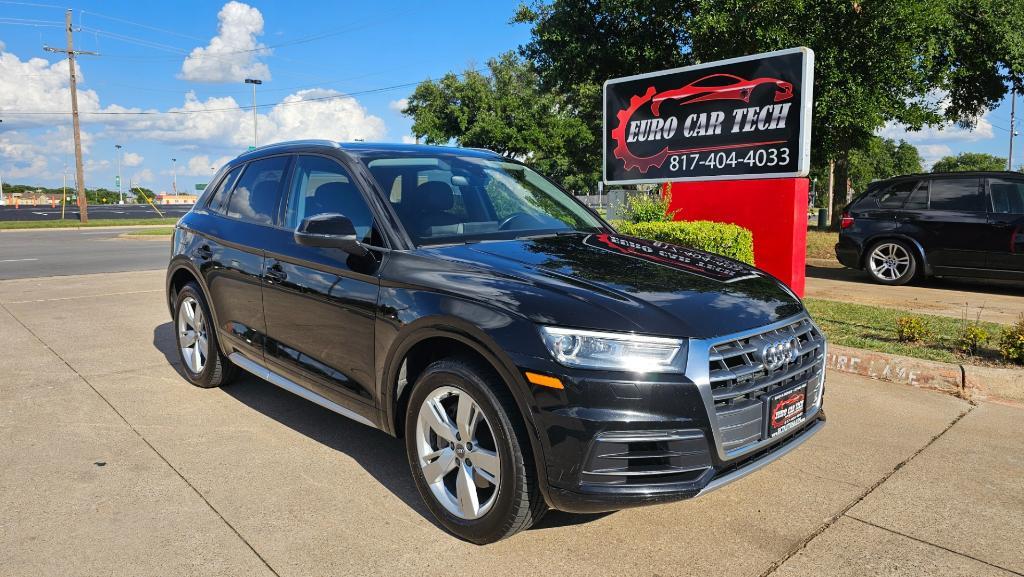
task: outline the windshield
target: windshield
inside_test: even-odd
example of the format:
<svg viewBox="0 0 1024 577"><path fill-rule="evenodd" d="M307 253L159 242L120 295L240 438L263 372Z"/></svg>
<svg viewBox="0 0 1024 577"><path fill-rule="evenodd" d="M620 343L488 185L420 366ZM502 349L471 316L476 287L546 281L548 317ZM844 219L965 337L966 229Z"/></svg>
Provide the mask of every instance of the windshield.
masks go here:
<svg viewBox="0 0 1024 577"><path fill-rule="evenodd" d="M542 176L525 166L507 161L440 153L417 155L381 151L371 154L362 154L361 158L393 206L404 227L417 246L488 240L508 239L576 231L595 232L605 228L601 221Z"/></svg>

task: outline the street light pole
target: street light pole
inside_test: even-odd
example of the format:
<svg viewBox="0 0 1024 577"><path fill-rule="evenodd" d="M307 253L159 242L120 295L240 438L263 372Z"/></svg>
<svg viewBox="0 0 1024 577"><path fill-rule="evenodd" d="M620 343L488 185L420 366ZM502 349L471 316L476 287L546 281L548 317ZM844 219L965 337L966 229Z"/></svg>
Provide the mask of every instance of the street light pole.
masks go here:
<svg viewBox="0 0 1024 577"><path fill-rule="evenodd" d="M178 193L176 185L176 158L172 158L172 174L173 172L172 188L175 195L179 194Z"/></svg>
<svg viewBox="0 0 1024 577"><path fill-rule="evenodd" d="M1007 162L1007 171L1012 171L1013 157L1013 142L1016 135L1015 119L1016 105L1016 94L1015 90L1011 90L1011 105L1010 128L1009 148Z"/></svg>
<svg viewBox="0 0 1024 577"><path fill-rule="evenodd" d="M118 191L120 199L120 204L124 205L124 198L121 181L121 152L122 146L118 144L115 144L116 153L117 157L117 179Z"/></svg>
<svg viewBox="0 0 1024 577"><path fill-rule="evenodd" d="M257 114L256 107L256 86L262 84L262 80L258 79L246 78L244 82L252 85L252 105L254 128L254 148L258 146Z"/></svg>

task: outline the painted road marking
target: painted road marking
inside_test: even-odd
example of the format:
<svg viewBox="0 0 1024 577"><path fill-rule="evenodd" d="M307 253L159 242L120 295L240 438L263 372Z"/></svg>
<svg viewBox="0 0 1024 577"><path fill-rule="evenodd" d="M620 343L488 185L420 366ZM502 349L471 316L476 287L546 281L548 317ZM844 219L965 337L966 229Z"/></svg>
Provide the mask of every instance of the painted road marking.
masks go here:
<svg viewBox="0 0 1024 577"><path fill-rule="evenodd" d="M25 258L21 259L6 259L0 260L0 263L19 262L35 261L40 260L37 258Z"/></svg>

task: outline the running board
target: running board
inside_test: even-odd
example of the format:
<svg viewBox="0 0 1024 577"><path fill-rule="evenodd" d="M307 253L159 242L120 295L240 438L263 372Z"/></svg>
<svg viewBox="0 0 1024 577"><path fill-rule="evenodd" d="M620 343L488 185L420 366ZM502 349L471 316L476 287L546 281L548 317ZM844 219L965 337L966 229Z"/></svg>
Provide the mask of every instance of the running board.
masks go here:
<svg viewBox="0 0 1024 577"><path fill-rule="evenodd" d="M365 417L318 394L258 364L239 353L235 352L228 356L229 360L237 366L258 377L267 381L276 386L350 419L376 429L378 426Z"/></svg>

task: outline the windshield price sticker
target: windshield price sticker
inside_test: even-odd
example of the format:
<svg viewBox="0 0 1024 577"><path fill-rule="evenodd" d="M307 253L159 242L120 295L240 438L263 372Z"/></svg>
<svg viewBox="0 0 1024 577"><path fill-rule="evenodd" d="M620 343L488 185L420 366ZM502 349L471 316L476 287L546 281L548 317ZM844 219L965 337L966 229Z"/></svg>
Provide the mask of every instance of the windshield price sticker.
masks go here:
<svg viewBox="0 0 1024 577"><path fill-rule="evenodd" d="M596 234L584 238L584 244L638 258L664 266L698 275L708 279L729 283L757 277L757 271L743 264L714 255L658 241L651 241L630 237L608 234Z"/></svg>
<svg viewBox="0 0 1024 577"><path fill-rule="evenodd" d="M604 86L604 181L609 184L657 183L668 181L805 176L809 169L810 112L813 60L813 52L804 47L649 74L610 80Z"/></svg>

